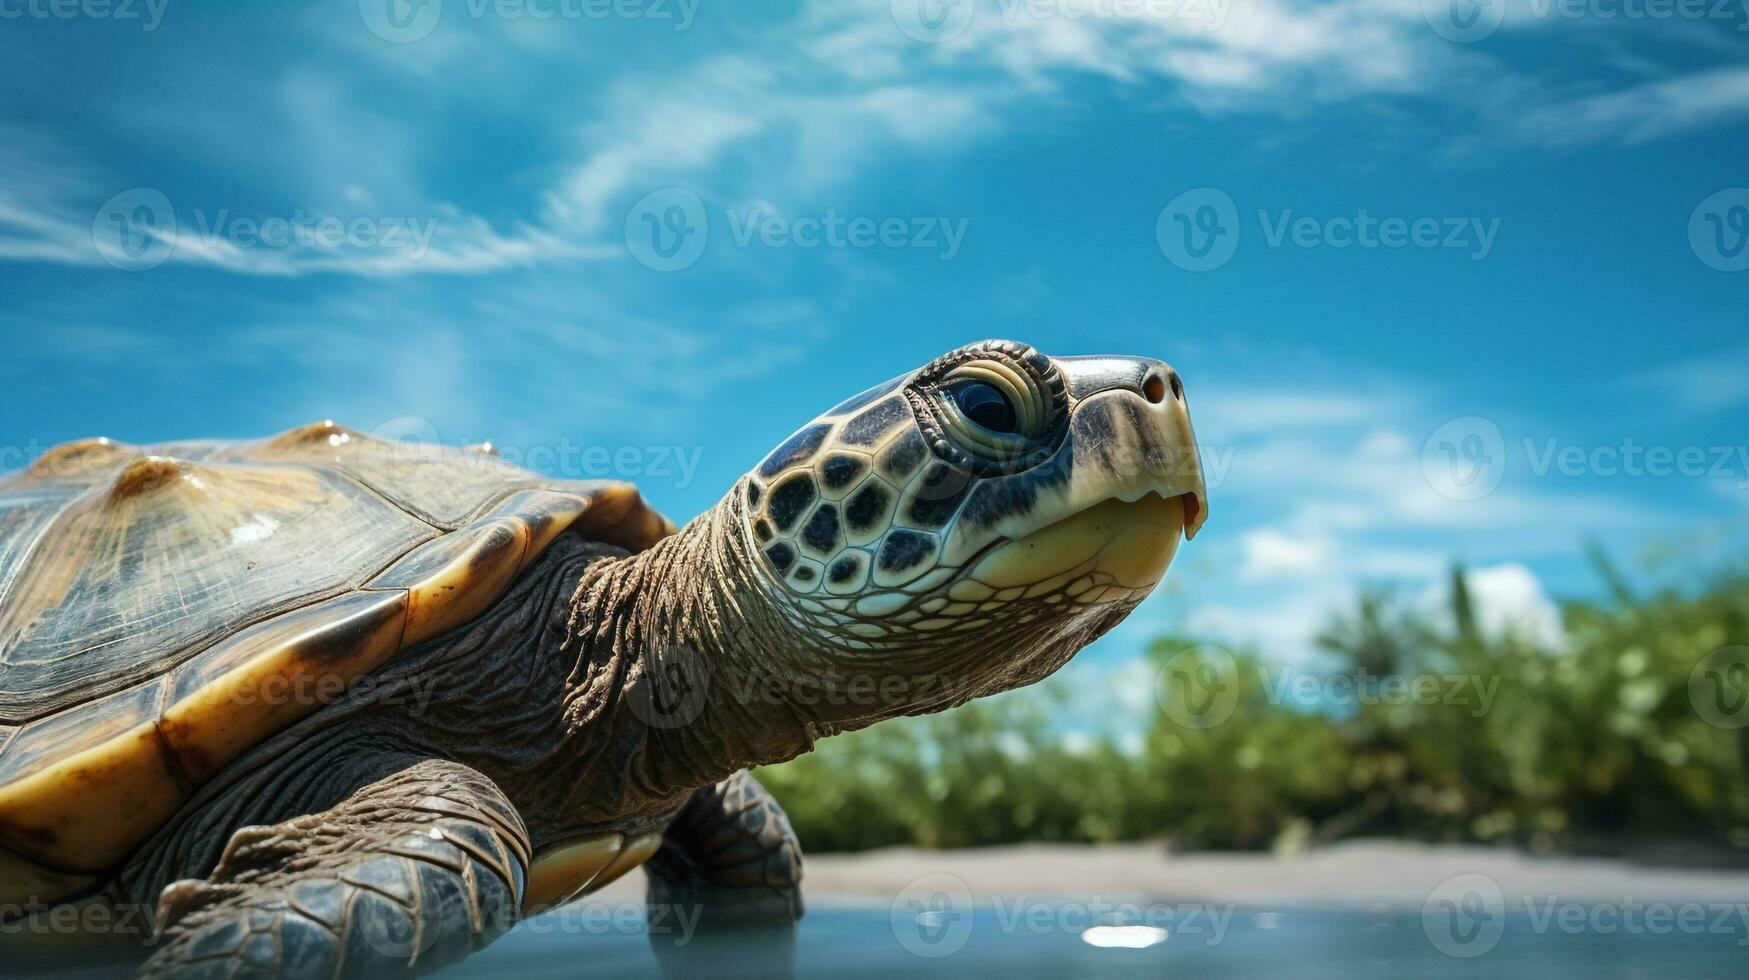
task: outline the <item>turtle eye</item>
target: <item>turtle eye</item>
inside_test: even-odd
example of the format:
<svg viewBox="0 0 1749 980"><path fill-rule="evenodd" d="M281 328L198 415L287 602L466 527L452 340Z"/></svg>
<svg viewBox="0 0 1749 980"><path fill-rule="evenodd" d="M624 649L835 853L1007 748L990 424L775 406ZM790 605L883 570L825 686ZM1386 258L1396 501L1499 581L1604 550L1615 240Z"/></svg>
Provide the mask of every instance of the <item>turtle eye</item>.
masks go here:
<svg viewBox="0 0 1749 980"><path fill-rule="evenodd" d="M967 419L992 432L1004 434L1015 433L1018 429L1018 413L1007 395L994 385L980 380L963 380L951 386L950 393L957 406Z"/></svg>

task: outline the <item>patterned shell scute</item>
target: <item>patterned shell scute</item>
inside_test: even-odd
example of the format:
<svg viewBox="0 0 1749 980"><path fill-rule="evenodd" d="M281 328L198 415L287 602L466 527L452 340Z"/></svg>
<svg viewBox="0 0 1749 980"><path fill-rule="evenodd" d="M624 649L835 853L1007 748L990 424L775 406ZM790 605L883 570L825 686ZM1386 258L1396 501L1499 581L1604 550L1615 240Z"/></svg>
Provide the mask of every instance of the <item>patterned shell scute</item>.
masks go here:
<svg viewBox="0 0 1749 980"><path fill-rule="evenodd" d="M99 439L65 444L0 482L0 877L22 858L70 871L108 867L217 767L320 705L274 706L242 694L334 673L344 681L367 673L405 647L460 625L487 608L559 533L570 530L637 550L674 529L625 483L551 480L475 449L420 447L380 440L325 421L251 443L193 442L142 448Z"/></svg>
<svg viewBox="0 0 1749 980"><path fill-rule="evenodd" d="M9 576L13 581L0 601L0 721L22 722L160 674L181 651L314 598L356 588L363 577L440 532L338 473L319 469L247 464L194 463L147 454L124 466L113 480L66 502L52 526L37 531L34 549Z"/></svg>

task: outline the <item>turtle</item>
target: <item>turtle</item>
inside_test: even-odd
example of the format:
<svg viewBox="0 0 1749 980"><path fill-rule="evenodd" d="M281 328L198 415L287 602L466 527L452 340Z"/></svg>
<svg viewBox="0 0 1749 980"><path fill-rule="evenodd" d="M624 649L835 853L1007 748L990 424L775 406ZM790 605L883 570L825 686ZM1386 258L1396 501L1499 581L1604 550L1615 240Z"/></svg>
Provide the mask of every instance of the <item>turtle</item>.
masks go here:
<svg viewBox="0 0 1749 980"><path fill-rule="evenodd" d="M1206 490L1181 379L1165 362L1137 356L1052 357L1020 342L993 340L963 346L832 407L787 437L702 514L678 529L627 482L555 479L509 463L490 448L413 445L323 421L254 441L190 441L139 447L99 438L61 445L0 482L0 911L14 936L66 909L80 928L137 938L140 976L328 976L418 974L462 960L516 924L644 866L652 926L658 910L695 909L702 928L791 927L802 915L800 846L778 803L748 772L808 752L817 740L893 717L934 712L1043 679L1136 608L1207 518Z"/></svg>

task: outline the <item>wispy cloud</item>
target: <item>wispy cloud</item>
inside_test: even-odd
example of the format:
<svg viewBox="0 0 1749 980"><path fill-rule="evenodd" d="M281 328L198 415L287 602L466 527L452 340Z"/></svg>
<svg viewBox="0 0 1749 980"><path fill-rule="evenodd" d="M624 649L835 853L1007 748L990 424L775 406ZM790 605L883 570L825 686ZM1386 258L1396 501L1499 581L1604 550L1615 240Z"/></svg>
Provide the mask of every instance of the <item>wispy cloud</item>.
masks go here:
<svg viewBox="0 0 1749 980"><path fill-rule="evenodd" d="M963 33L938 44L921 43L900 28L889 3L811 0L789 21L762 14L735 35L737 54L708 46L665 49L662 63L604 77L591 58L609 38L589 31L544 32L521 20L464 18L414 45L385 45L347 16L310 17L300 55L254 63L221 59L215 71L265 73L271 119L251 122L292 136L288 158L262 161L197 121L166 115L162 105L128 107L130 92L113 92L118 111L103 117L186 137L190 153L227 169L223 180L245 191L227 209L252 221L274 217L272 200L344 221L356 220L354 190L400 217L436 221L430 245L417 253L378 248L241 245L234 237L196 236L179 221L169 261L264 276L458 274L623 257L618 221L639 195L681 182L729 203L760 199L781 209L794 197L844 185L897 152L939 156L1013 126L1048 96L1072 104L1075 80L1102 77L1130 94L1205 115L1254 114L1299 118L1326 106L1443 103L1493 129L1493 139L1564 145L1655 140L1749 117L1749 69L1728 63L1673 72L1646 63L1626 87L1609 75L1545 79L1475 46L1448 44L1429 27L1416 0L1276 1L1110 6L1005 0L982 2ZM110 193L155 179L122 166L99 166L86 146L43 147L39 138L0 168L0 259L91 265L104 261L91 240L93 218ZM481 179L535 184L515 210L452 201L422 185L450 151L449 135L435 118L384 111L395 99L363 105L346 93L375 85L409 99L467 103L485 86L508 122L559 137L557 158ZM225 210L227 202L172 200L177 210ZM520 67L530 66L550 98L532 98ZM1709 34L1686 46L1718 60ZM1541 26L1512 16L1508 30ZM1090 5L1106 14L1072 16Z"/></svg>
<svg viewBox="0 0 1749 980"><path fill-rule="evenodd" d="M1643 373L1634 381L1640 386L1667 400L1677 411L1687 414L1704 414L1732 408L1749 399L1749 374L1742 366L1749 361L1749 348L1721 352L1717 355L1656 368Z"/></svg>
<svg viewBox="0 0 1749 980"><path fill-rule="evenodd" d="M1632 145L1675 136L1717 125L1749 119L1749 67L1722 67L1643 83L1626 89L1552 101L1548 104L1523 107L1511 124L1525 141L1568 146L1614 141Z"/></svg>

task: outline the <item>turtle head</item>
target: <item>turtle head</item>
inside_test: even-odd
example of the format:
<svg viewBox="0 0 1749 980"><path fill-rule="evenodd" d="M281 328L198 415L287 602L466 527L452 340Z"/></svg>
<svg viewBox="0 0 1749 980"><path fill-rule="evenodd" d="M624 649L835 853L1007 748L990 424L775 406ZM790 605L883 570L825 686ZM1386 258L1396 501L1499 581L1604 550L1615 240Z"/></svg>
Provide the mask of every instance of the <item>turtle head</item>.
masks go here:
<svg viewBox="0 0 1749 980"><path fill-rule="evenodd" d="M811 647L857 663L937 674L937 695L886 713L915 713L1038 680L1125 616L1161 579L1181 542L1197 533L1208 513L1204 482L1181 381L1167 363L1140 357L1051 357L1014 341L987 341L966 346L836 405L785 440L736 486L731 503L757 582Z"/></svg>

